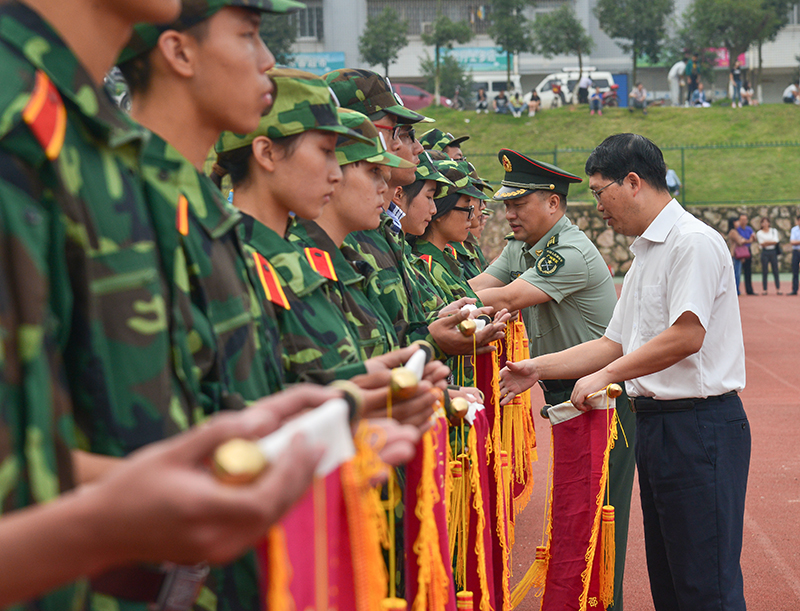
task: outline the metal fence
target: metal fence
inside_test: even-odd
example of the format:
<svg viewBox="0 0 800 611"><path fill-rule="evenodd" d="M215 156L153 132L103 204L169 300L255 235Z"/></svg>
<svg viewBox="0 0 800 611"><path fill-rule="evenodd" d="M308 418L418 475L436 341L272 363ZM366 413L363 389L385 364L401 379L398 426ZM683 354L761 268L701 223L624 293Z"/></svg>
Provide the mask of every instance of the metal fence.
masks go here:
<svg viewBox="0 0 800 611"><path fill-rule="evenodd" d="M677 199L684 205L720 205L775 204L800 202L800 142L765 142L745 144L678 145L661 147L667 164L678 173L681 183L680 194ZM546 161L582 176L585 162L593 148L557 148L544 150L520 151L531 157ZM495 153L471 153L470 158L487 180L499 182L502 178L502 170L497 162ZM570 188L570 201L591 201L587 181Z"/></svg>

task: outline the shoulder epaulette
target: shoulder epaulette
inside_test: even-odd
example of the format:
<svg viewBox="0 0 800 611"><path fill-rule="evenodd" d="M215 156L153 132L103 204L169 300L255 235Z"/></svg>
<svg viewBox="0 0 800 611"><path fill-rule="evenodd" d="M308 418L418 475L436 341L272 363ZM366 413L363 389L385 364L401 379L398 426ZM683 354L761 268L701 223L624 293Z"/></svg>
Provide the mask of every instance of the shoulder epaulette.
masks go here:
<svg viewBox="0 0 800 611"><path fill-rule="evenodd" d="M43 148L48 159L53 160L58 157L64 142L67 121L66 110L62 99L56 87L43 71L37 69L35 84L31 96L22 113L23 120L30 128L34 136Z"/></svg>
<svg viewBox="0 0 800 611"><path fill-rule="evenodd" d="M428 254L422 254L418 256L420 257L419 258L426 263L429 273L432 269L432 256Z"/></svg>
<svg viewBox="0 0 800 611"><path fill-rule="evenodd" d="M334 281L339 281L329 253L323 249L306 247L304 250L306 257L312 268L325 278Z"/></svg>
<svg viewBox="0 0 800 611"><path fill-rule="evenodd" d="M268 300L275 304L280 306L287 310L291 309L290 304L280 283L278 275L271 263L258 252L253 252L253 256L255 263L258 276Z"/></svg>

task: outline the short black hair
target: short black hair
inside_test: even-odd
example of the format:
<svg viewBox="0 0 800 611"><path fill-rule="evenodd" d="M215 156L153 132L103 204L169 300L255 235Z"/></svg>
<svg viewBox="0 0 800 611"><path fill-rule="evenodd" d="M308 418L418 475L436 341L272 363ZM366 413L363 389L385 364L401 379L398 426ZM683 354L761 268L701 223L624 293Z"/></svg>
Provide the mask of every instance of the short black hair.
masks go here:
<svg viewBox="0 0 800 611"><path fill-rule="evenodd" d="M118 67L126 81L131 95L143 94L147 93L152 81L152 74L151 53L155 52L155 47L148 52L135 57L128 61L118 65ZM184 31L193 37L196 41L201 43L207 38L209 31L208 21L207 19L184 30L176 30L179 31Z"/></svg>
<svg viewBox="0 0 800 611"><path fill-rule="evenodd" d="M585 165L585 171L588 176L598 173L605 178L621 182L630 172L634 172L643 180L656 190L668 192L666 181L666 165L661 150L649 139L641 135L630 133L623 133L613 135L605 139L590 155Z"/></svg>

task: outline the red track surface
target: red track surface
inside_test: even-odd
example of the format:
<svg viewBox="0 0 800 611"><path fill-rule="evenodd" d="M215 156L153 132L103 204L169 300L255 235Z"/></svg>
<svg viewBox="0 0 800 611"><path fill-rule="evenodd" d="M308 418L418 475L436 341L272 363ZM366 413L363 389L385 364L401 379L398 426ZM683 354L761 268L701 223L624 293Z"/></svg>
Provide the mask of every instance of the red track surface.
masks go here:
<svg viewBox="0 0 800 611"><path fill-rule="evenodd" d="M751 424L752 450L747 499L742 560L746 600L750 611L780 611L799 608L800 602L800 297L777 296L771 284L769 296L741 296L740 302L746 354L747 386L741 396ZM541 538L544 489L549 448L549 424L537 416L536 426L540 460L535 466L537 479L530 504L517 520L516 544L513 553L512 587L520 580L530 565ZM653 607L647 576L638 485L634 485L625 580L624 608L630 611L651 611ZM539 601L531 595L516 609L520 611L539 610ZM540 406L543 402L541 391L536 388L532 393L533 406Z"/></svg>

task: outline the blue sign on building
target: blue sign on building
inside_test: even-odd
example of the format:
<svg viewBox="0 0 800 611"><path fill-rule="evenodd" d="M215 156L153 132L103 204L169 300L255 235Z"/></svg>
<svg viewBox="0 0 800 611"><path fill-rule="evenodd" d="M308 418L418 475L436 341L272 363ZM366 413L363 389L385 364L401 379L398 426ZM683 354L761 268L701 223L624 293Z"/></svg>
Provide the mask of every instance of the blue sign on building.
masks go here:
<svg viewBox="0 0 800 611"><path fill-rule="evenodd" d="M289 66L315 74L320 76L331 71L345 68L345 52L320 52L318 53L298 53L294 54L293 61L289 63Z"/></svg>
<svg viewBox="0 0 800 611"><path fill-rule="evenodd" d="M502 51L500 47L463 47L465 48L444 49L441 51L445 54L454 57L465 70L475 72L498 71L506 71L508 63L506 54Z"/></svg>

